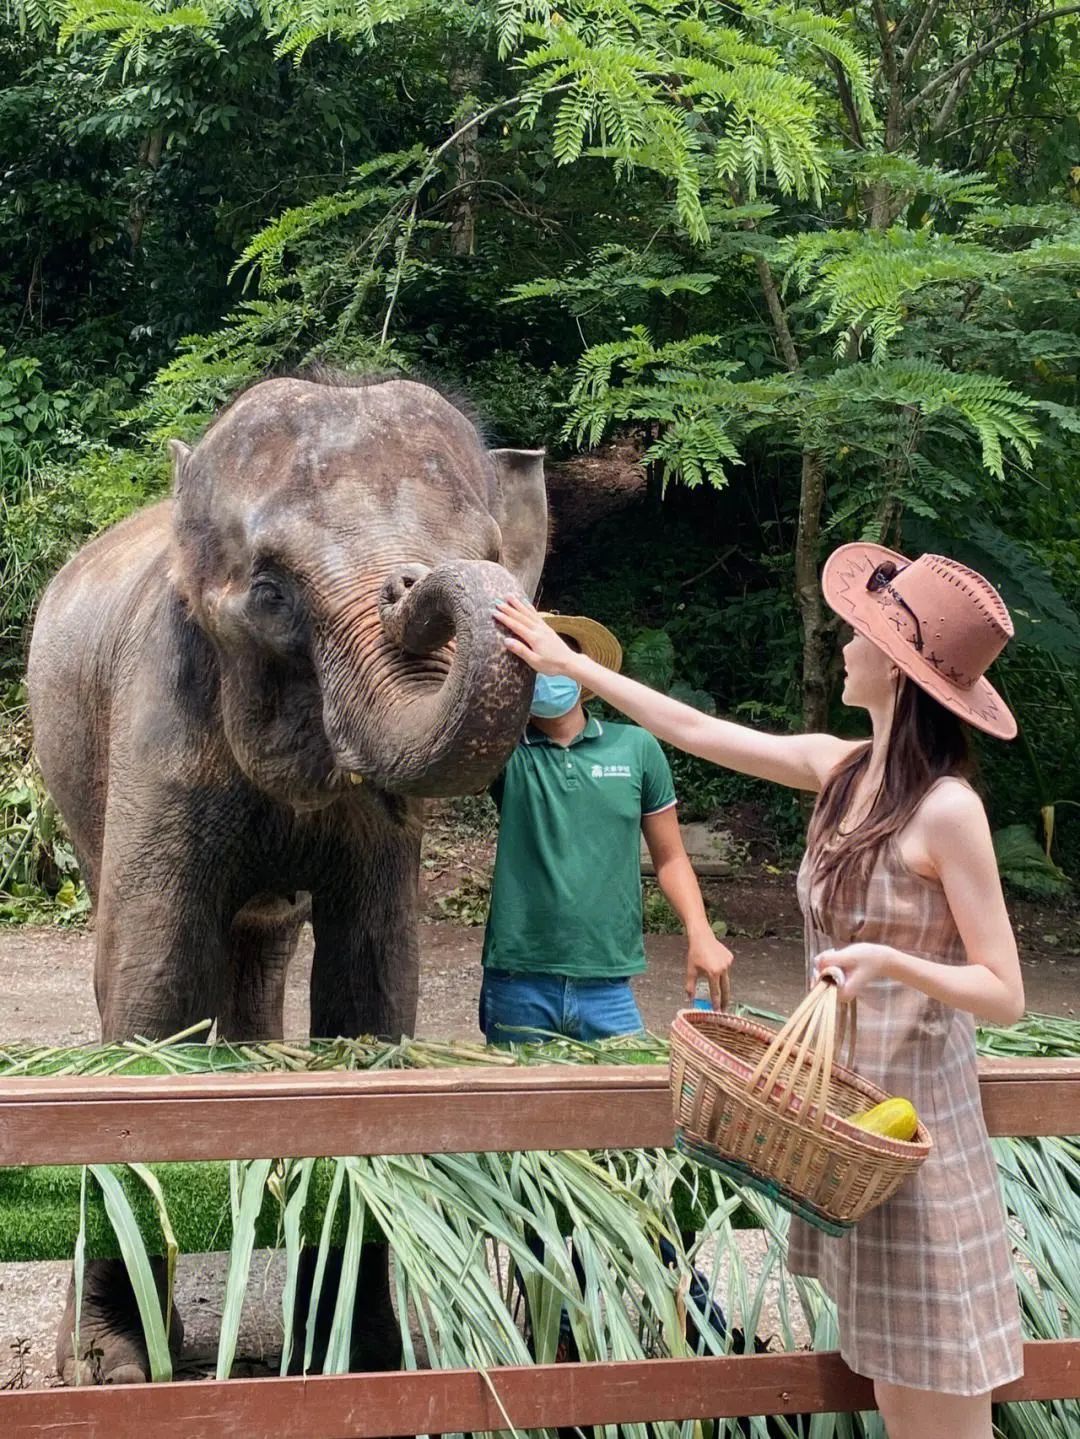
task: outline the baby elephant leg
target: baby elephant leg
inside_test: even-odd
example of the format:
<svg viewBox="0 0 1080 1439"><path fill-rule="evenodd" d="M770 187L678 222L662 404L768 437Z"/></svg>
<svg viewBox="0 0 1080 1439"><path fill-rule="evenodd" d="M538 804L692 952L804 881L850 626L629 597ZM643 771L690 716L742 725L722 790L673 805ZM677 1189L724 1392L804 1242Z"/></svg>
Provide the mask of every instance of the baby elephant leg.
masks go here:
<svg viewBox="0 0 1080 1439"><path fill-rule="evenodd" d="M282 1039L285 989L289 965L293 960L302 926L310 915L310 904L305 894L289 897L269 895L256 897L236 914L229 929L226 947L226 973L218 1019L218 1037L239 1040Z"/></svg>
<svg viewBox="0 0 1080 1439"><path fill-rule="evenodd" d="M122 1259L87 1260L84 1273L83 1300L79 1326L79 1354L75 1355L75 1286L72 1278L57 1341L57 1368L66 1385L141 1383L150 1380L150 1368L136 1299ZM155 1258L150 1261L161 1306L164 1311L167 1287L165 1259ZM174 1358L182 1350L183 1324L174 1308L170 1319L169 1346Z"/></svg>
<svg viewBox="0 0 1080 1439"><path fill-rule="evenodd" d="M400 1367L402 1352L400 1333L391 1298L389 1280L389 1249L384 1242L363 1245L352 1323L349 1368L353 1372L394 1370ZM328 1256L316 1313L309 1373L322 1373L341 1274L342 1251L334 1248ZM307 1339L307 1319L317 1259L315 1250L305 1249L301 1254L294 1314L294 1342L289 1371L294 1374L302 1373Z"/></svg>

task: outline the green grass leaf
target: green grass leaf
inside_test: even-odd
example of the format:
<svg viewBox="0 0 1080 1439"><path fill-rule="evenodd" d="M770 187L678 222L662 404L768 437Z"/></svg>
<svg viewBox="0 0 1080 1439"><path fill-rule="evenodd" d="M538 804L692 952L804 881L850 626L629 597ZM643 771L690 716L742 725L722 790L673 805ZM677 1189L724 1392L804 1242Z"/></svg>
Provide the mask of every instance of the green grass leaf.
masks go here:
<svg viewBox="0 0 1080 1439"><path fill-rule="evenodd" d="M226 1379L230 1376L235 1354L240 1322L247 1291L256 1222L262 1207L265 1188L274 1160L264 1159L233 1165L234 1189L233 1239L227 1276L216 1369L216 1379Z"/></svg>
<svg viewBox="0 0 1080 1439"><path fill-rule="evenodd" d="M128 1198L111 1169L103 1165L89 1165L89 1169L102 1191L108 1216L116 1233L135 1296L148 1352L151 1379L154 1383L172 1380L172 1362L161 1304L148 1255Z"/></svg>

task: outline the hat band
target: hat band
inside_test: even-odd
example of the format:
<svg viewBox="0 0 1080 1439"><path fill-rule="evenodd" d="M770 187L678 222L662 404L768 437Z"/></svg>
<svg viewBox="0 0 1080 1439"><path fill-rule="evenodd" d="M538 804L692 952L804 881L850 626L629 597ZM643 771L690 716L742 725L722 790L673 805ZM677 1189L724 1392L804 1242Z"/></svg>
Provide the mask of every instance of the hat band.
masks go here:
<svg viewBox="0 0 1080 1439"><path fill-rule="evenodd" d="M877 591L871 591L890 624L894 627L900 637L917 653L926 658L921 623L914 611L889 585Z"/></svg>
<svg viewBox="0 0 1080 1439"><path fill-rule="evenodd" d="M841 545L827 559L822 576L823 597L833 612L888 655L894 666L944 707L980 729L1007 740L1017 733L1015 720L985 675L1013 632L1006 605L991 584L975 572L939 556L925 555L914 561L873 541Z"/></svg>
<svg viewBox="0 0 1080 1439"><path fill-rule="evenodd" d="M963 690L970 690L981 676L982 669L973 674L956 666L950 657L942 657L925 645L922 622L915 610L892 581L911 567L906 565L900 566L891 561L885 561L874 569L866 583L866 589L878 602L882 609L891 608L886 616L899 635L949 683ZM988 656L987 666L995 656Z"/></svg>
<svg viewBox="0 0 1080 1439"><path fill-rule="evenodd" d="M922 643L922 624L908 605L899 603L888 587L879 592L875 597L900 638L904 640L919 657L931 665L949 683L963 690L970 690L981 676L982 671L972 674L956 666L952 657L937 654L932 645L928 646Z"/></svg>

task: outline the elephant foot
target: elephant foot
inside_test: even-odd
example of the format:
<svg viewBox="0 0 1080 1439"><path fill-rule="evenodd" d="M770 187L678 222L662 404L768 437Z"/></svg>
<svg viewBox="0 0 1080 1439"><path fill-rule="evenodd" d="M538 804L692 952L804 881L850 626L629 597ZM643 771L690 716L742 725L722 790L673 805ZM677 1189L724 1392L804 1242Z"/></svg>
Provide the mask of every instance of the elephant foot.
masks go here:
<svg viewBox="0 0 1080 1439"><path fill-rule="evenodd" d="M398 1322L391 1300L389 1282L389 1252L386 1244L368 1244L362 1250L351 1334L349 1366L351 1372L389 1371L400 1368L403 1353ZM323 1372L340 1277L342 1251L333 1249L328 1256L315 1319L310 1374ZM289 1374L302 1374L307 1335L307 1318L317 1256L313 1250L305 1250L301 1255L294 1312L294 1344L289 1366Z"/></svg>
<svg viewBox="0 0 1080 1439"><path fill-rule="evenodd" d="M65 1385L122 1384L149 1382L150 1368L137 1303L122 1260L93 1260L85 1265L82 1309L79 1326L79 1354L75 1353L75 1300L74 1279L69 1286L65 1310L57 1338L57 1369ZM175 1358L183 1344L183 1326L174 1307L171 1319L169 1348ZM164 1305L166 1289L165 1260L157 1259L151 1261L160 1301Z"/></svg>
<svg viewBox="0 0 1080 1439"><path fill-rule="evenodd" d="M112 1357L105 1352L87 1345L84 1351L88 1357L76 1362L71 1353L58 1371L66 1387L84 1387L95 1384L133 1384L149 1382L149 1369L144 1351L141 1363L119 1363L111 1368L105 1368L106 1364Z"/></svg>

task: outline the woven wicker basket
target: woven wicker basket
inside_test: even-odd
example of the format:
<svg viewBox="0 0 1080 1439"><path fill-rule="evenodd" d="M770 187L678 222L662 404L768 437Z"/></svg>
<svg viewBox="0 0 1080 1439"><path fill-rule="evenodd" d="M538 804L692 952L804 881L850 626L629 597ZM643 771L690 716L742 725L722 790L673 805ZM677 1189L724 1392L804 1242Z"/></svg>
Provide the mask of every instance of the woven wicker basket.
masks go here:
<svg viewBox="0 0 1080 1439"><path fill-rule="evenodd" d="M850 1014L849 1059L854 1050L854 1005L838 1005L837 972L826 973L779 1031L732 1014L690 1009L678 1013L671 1032L671 1084L677 1147L690 1157L764 1193L829 1234L840 1235L892 1194L926 1160L932 1139L921 1122L911 1143L876 1135L851 1124L847 1118L891 1097L836 1061Z"/></svg>

